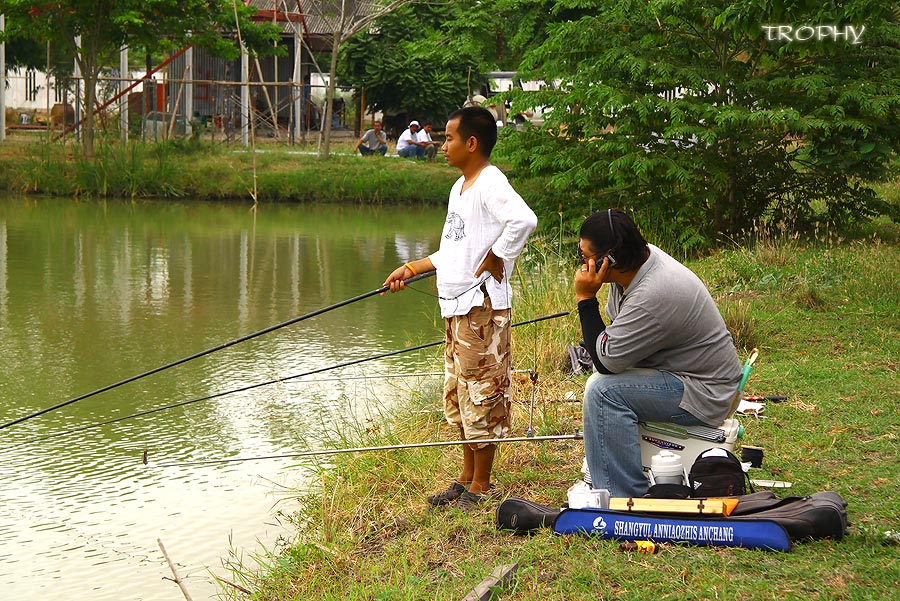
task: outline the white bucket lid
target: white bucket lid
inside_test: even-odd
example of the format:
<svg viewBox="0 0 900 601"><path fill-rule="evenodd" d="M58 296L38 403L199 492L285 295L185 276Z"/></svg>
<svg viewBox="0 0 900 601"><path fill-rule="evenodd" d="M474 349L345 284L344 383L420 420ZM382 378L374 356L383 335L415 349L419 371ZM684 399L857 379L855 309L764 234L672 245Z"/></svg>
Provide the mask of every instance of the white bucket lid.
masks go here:
<svg viewBox="0 0 900 601"><path fill-rule="evenodd" d="M655 475L681 475L683 471L682 461L680 456L667 450L662 450L659 454L655 455L651 458L651 469Z"/></svg>

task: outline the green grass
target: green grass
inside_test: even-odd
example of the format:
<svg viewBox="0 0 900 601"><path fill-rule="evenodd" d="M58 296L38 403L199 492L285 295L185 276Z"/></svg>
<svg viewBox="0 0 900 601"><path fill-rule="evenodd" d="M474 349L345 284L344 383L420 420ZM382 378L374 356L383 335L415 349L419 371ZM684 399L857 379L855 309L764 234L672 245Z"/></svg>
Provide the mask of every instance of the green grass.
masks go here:
<svg viewBox="0 0 900 601"><path fill-rule="evenodd" d="M235 567L235 574L258 600L343 599L461 599L499 564L519 564L516 579L494 598L526 601L553 599L887 599L900 587L900 547L881 544L881 532L899 529L900 419L896 406L900 395L900 249L894 228L886 225L881 235L857 241L769 239L721 251L689 264L709 286L730 322L742 328L737 337L741 347L758 346L762 352L745 393L787 395L788 401L766 406L763 419L743 418L746 443L765 448L764 464L752 477L791 481L791 495L835 489L849 502L850 535L843 540L800 543L786 555L741 549L665 545L657 556L620 552L616 542L540 533L532 537L517 537L495 530L493 513L502 496L516 495L559 507L568 487L578 476L584 447L577 441L501 445L494 472L501 496L472 514L428 507L423 495L443 488L458 470L459 449L452 447L339 455L325 463L305 465L317 474L316 491L298 494L301 510L292 516L297 538L261 560L267 566L259 575ZM581 395L584 379L566 373L564 344L580 338L576 316L516 329L514 336L515 367L539 370L535 423L537 434L568 433L580 426L580 405L563 400L567 391ZM519 318L572 309L570 277L574 265L559 242L538 239L530 247L519 278L516 313ZM437 406L438 390L431 388L410 396L408 404L392 409L376 427L348 424L337 444L381 444L455 438L439 413L416 411ZM516 377L514 435L524 434L532 388L526 375Z"/></svg>

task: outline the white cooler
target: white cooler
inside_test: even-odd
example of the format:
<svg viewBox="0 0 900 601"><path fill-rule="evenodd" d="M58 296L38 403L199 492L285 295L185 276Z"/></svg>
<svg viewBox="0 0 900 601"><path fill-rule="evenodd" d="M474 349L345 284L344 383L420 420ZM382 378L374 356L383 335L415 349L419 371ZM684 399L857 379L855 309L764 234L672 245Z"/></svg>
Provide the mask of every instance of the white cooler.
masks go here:
<svg viewBox="0 0 900 601"><path fill-rule="evenodd" d="M668 423L640 422L639 427L642 461L642 465L645 472L650 469L652 457L664 449L680 456L685 470L689 472L697 456L707 449L719 447L734 453L734 444L744 433L737 419L728 419L718 428L706 426L680 426Z"/></svg>

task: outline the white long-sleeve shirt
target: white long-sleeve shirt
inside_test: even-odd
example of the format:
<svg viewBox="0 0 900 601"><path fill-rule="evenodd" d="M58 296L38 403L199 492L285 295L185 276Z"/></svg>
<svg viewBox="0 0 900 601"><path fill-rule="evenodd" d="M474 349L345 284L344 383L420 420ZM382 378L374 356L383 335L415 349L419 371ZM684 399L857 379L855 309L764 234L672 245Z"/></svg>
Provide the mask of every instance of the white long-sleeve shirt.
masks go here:
<svg viewBox="0 0 900 601"><path fill-rule="evenodd" d="M468 189L461 193L465 177L460 177L451 189L447 215L439 249L429 257L437 271L436 277L442 316L464 315L474 306L482 304L484 298L479 285L483 280L494 309L505 309L511 307L512 291L510 282L516 259L521 253L530 235L536 227L538 218L509 183L506 177L497 167L490 165L483 170ZM504 278L500 284L486 271L477 280L474 274L490 250L504 261Z"/></svg>

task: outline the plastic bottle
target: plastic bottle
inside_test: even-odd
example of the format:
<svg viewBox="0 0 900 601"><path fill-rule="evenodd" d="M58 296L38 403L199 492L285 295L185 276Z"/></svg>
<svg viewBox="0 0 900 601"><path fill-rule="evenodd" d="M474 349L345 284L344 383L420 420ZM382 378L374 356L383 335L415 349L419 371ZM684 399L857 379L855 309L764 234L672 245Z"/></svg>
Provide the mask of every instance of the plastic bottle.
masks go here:
<svg viewBox="0 0 900 601"><path fill-rule="evenodd" d="M651 458L651 470L656 484L685 484L683 463L680 456L668 450L664 450Z"/></svg>

